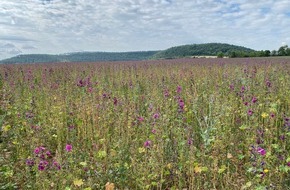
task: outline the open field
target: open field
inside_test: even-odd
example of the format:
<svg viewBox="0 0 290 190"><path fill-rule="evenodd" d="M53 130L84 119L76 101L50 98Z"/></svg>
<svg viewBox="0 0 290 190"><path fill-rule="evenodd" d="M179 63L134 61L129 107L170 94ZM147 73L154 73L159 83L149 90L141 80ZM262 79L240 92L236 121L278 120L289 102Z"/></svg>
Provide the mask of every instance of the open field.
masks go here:
<svg viewBox="0 0 290 190"><path fill-rule="evenodd" d="M0 85L0 123L2 127L0 137L0 189L151 189L290 189L290 59L262 59L188 59L130 62L76 63L0 65L1 80Z"/></svg>

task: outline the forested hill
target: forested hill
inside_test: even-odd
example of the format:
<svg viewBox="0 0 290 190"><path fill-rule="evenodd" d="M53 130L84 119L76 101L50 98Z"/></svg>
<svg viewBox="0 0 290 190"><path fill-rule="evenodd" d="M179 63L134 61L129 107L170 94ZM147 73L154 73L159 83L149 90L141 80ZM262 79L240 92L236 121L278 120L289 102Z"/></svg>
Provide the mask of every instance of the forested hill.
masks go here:
<svg viewBox="0 0 290 190"><path fill-rule="evenodd" d="M136 52L81 52L65 54L56 55L42 54L30 54L20 55L7 59L0 61L0 63L38 63L59 62L86 62L107 61L121 61L140 60L144 60L151 59L153 55L157 53L159 51L138 51Z"/></svg>
<svg viewBox="0 0 290 190"><path fill-rule="evenodd" d="M205 44L199 44L185 45L173 47L170 48L162 51L160 51L153 56L153 58L158 59L164 59L177 58L193 56L217 56L219 53L224 55L225 56L229 56L233 52L243 52L247 53L254 52L256 51L254 50L240 46L233 45L221 43L207 43Z"/></svg>
<svg viewBox="0 0 290 190"><path fill-rule="evenodd" d="M206 44L200 44L184 45L180 46L172 47L168 49L160 51L147 51L125 52L81 52L65 54L56 55L42 54L28 54L20 55L7 59L0 61L0 63L35 63L58 62L85 62L108 61L122 61L137 60L160 59L169 59L186 57L197 56L218 56L220 53L222 58L223 56L236 57L242 57L239 55L246 55L251 54L255 55L257 51L247 48L240 46L233 45L220 43L208 43Z"/></svg>

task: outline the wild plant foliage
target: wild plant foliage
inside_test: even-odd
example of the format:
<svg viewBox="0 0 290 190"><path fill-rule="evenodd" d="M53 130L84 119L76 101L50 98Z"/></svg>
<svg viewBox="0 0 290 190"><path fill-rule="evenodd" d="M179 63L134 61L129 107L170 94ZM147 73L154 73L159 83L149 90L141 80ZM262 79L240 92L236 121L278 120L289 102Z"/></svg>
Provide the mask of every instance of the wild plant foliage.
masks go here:
<svg viewBox="0 0 290 190"><path fill-rule="evenodd" d="M0 65L1 78L0 83L1 104L0 119L1 128L0 145L0 189L177 189L290 189L289 173L290 169L290 59L179 59L157 61L88 63L36 64Z"/></svg>

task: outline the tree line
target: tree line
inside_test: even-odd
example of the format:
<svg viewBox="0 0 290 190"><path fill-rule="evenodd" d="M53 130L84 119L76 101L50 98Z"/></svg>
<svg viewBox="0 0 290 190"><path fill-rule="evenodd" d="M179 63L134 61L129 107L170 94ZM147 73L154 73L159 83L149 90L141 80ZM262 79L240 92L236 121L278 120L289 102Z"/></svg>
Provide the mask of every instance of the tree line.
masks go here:
<svg viewBox="0 0 290 190"><path fill-rule="evenodd" d="M278 50L271 50L273 51L267 50L253 51L249 52L243 51L232 51L227 54L229 55L223 54L225 53L219 52L217 55L217 57L221 58L222 57L227 56L231 58L242 57L262 57L279 56L290 56L290 47L289 49L288 45L283 45L285 46L281 46Z"/></svg>

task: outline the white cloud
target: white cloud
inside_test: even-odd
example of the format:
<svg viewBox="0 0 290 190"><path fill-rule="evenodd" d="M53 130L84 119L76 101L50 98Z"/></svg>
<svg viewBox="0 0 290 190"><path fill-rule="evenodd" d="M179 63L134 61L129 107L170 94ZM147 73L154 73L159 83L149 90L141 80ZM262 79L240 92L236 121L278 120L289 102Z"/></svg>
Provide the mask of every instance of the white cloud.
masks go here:
<svg viewBox="0 0 290 190"><path fill-rule="evenodd" d="M60 53L83 50L96 51L121 51L165 49L169 47L183 44L213 42L223 42L240 45L256 49L278 49L282 42L289 44L290 22L289 12L290 8L290 2L286 0L275 1L270 0L147 0L21 0L0 0L0 44L12 43L25 53ZM0 52L0 58L10 56ZM26 47L38 47L36 48L24 48Z"/></svg>

